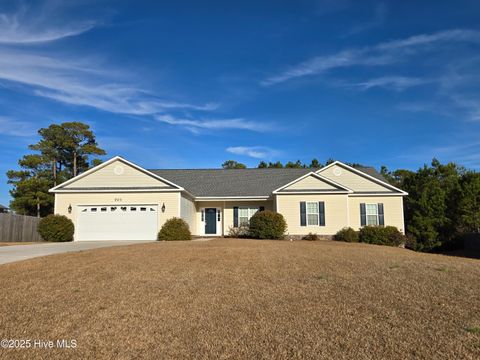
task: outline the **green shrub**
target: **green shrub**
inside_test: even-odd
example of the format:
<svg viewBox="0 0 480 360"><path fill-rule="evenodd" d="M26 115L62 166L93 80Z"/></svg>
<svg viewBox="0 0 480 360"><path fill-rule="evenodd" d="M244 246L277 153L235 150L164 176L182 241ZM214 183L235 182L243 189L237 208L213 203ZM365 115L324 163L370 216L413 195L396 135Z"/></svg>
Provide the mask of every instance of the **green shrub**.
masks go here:
<svg viewBox="0 0 480 360"><path fill-rule="evenodd" d="M269 211L259 211L252 216L250 220L250 224L249 228L251 237L261 239L282 239L284 235L287 228L286 222L282 214Z"/></svg>
<svg viewBox="0 0 480 360"><path fill-rule="evenodd" d="M372 244L394 246L399 246L406 243L406 238L396 227L390 226L383 227L373 226L365 226L360 230L359 234L359 238L360 242Z"/></svg>
<svg viewBox="0 0 480 360"><path fill-rule="evenodd" d="M412 250L417 250L417 245L416 238L411 234L407 234L405 237L405 248Z"/></svg>
<svg viewBox="0 0 480 360"><path fill-rule="evenodd" d="M337 232L334 236L334 240L338 241L351 242L358 242L359 240L359 235L357 231L350 227L345 227Z"/></svg>
<svg viewBox="0 0 480 360"><path fill-rule="evenodd" d="M40 220L37 230L43 240L47 241L56 242L65 242L73 240L74 230L74 225L72 221L65 216L61 215L49 215Z"/></svg>
<svg viewBox="0 0 480 360"><path fill-rule="evenodd" d="M319 237L316 233L311 233L311 231L309 234L302 237L302 240L316 241L321 239Z"/></svg>
<svg viewBox="0 0 480 360"><path fill-rule="evenodd" d="M168 240L166 241L175 240L191 240L191 233L188 225L183 219L174 217L166 221L162 227L158 234L158 240Z"/></svg>
<svg viewBox="0 0 480 360"><path fill-rule="evenodd" d="M243 225L243 224L236 227L229 227L227 237L232 238L245 238L249 236L249 228L247 225Z"/></svg>

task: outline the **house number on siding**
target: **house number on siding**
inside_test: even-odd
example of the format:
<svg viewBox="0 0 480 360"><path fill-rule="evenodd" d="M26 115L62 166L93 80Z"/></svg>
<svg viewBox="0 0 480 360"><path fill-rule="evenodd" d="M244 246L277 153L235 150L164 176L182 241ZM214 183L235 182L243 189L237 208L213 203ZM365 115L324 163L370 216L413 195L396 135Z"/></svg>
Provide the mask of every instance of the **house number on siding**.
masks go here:
<svg viewBox="0 0 480 360"><path fill-rule="evenodd" d="M121 202L122 200L122 198L115 198L114 201L117 202Z"/></svg>

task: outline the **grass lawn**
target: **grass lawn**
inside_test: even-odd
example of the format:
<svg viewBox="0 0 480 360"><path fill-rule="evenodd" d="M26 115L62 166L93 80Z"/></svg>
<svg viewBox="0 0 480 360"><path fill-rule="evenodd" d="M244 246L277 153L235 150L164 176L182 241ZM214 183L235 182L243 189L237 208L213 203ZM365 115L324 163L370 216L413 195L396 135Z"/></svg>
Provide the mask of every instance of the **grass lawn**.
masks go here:
<svg viewBox="0 0 480 360"><path fill-rule="evenodd" d="M339 359L479 359L480 352L480 260L415 253L408 250L370 245L329 242L228 240L220 239L207 242L168 242L143 244L56 255L0 266L0 339L76 339L78 346L74 349L34 350L30 349L0 350L0 358L18 358L146 359L180 358L285 359L296 358Z"/></svg>

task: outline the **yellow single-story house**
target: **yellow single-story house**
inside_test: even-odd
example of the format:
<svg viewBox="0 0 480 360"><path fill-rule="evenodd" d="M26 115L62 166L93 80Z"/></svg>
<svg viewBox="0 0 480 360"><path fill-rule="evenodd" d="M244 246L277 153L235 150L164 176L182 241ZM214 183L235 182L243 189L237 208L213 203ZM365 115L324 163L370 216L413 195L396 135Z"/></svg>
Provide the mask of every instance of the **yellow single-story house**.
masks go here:
<svg viewBox="0 0 480 360"><path fill-rule="evenodd" d="M319 169L266 168L262 169L170 169L148 170L117 156L51 189L55 196L55 213L67 216L75 225L74 241L101 240L154 240L165 221L173 217L179 217L186 221L193 235L200 236L219 236L228 235L230 229L248 222L251 216L258 211L269 210L281 213L287 221L289 236L299 236L311 233L327 236L331 236L344 227L360 228L366 225L392 225L404 233L403 198L407 193L391 185L373 168L349 166L338 161Z"/></svg>

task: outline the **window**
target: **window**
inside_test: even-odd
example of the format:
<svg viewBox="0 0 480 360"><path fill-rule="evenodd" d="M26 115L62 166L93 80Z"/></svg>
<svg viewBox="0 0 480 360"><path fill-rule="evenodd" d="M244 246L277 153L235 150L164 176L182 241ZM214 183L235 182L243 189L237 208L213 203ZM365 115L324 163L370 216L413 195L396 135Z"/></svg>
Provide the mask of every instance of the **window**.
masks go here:
<svg viewBox="0 0 480 360"><path fill-rule="evenodd" d="M366 225L379 225L378 212L378 204L365 204L366 212Z"/></svg>
<svg viewBox="0 0 480 360"><path fill-rule="evenodd" d="M257 207L253 208L239 207L238 210L238 221L239 225L249 225L249 222L250 218L260 209Z"/></svg>
<svg viewBox="0 0 480 360"><path fill-rule="evenodd" d="M319 225L319 206L318 202L307 202L306 205L307 225Z"/></svg>

